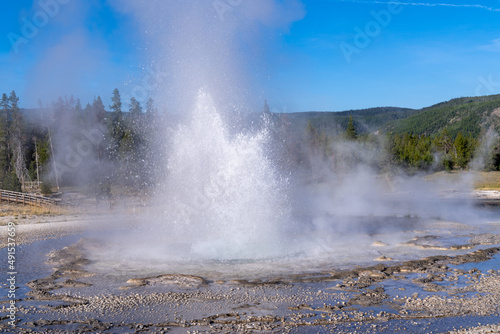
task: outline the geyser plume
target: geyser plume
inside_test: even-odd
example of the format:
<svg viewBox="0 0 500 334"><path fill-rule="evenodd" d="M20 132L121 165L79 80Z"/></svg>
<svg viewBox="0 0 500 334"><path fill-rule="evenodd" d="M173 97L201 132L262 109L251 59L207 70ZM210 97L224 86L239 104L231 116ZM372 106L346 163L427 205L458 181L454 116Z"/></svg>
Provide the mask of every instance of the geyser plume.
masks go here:
<svg viewBox="0 0 500 334"><path fill-rule="evenodd" d="M201 258L224 259L259 258L277 255L284 251L284 237L286 233L286 223L290 222L290 211L287 195L287 181L277 173L271 159L266 151L270 138L265 126L260 130L231 134L208 93L201 90L198 95L195 109L188 124L179 126L172 139L171 153L168 159L166 174L161 178L166 181L158 189L161 212L157 217L158 227L172 238L178 240L186 246L190 257Z"/></svg>
<svg viewBox="0 0 500 334"><path fill-rule="evenodd" d="M287 181L277 173L269 148L270 136L265 126L256 130L254 125L242 130L234 131L234 116L262 105L264 98L261 94L258 82L264 74L254 70L264 64L258 64L264 49L260 43L280 31L286 30L291 23L303 17L304 11L300 0L216 1L193 0L176 2L156 0L146 1L125 0L112 2L118 11L130 15L143 33L145 56L165 70L166 79L153 97L161 109L184 115L187 121L166 135L164 141L169 143L161 154L167 157L157 178L160 183L155 190L154 208L150 210L149 222L144 222L133 232L144 237L145 243L134 241L130 256L154 258L161 262L176 259L238 259L263 258L285 253L287 233L286 226L290 226L290 206L287 193ZM194 96L197 100L196 106L191 108Z"/></svg>

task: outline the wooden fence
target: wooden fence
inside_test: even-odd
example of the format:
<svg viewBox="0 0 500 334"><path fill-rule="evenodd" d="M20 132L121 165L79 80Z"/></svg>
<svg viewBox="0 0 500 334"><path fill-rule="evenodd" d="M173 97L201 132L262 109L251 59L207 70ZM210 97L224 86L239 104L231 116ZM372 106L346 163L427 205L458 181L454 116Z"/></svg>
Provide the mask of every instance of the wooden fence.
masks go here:
<svg viewBox="0 0 500 334"><path fill-rule="evenodd" d="M32 206L37 206L41 207L54 206L59 202L54 199L46 197L39 195L10 191L4 190L0 190L0 201L14 202Z"/></svg>

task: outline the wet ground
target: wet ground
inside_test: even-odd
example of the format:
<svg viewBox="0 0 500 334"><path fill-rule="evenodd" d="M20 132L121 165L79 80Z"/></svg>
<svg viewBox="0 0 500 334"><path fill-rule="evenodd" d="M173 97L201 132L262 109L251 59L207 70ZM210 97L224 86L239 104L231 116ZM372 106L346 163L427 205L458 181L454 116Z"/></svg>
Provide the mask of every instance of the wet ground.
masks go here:
<svg viewBox="0 0 500 334"><path fill-rule="evenodd" d="M4 332L29 332L170 333L263 333L391 333L396 331L408 333L498 332L500 305L500 219L484 222L481 226L436 220L418 222L410 218L391 222L405 225L395 240L391 235L393 230L377 229L355 247L343 244L328 254L304 254L297 259L282 259L265 263L231 262L168 268L158 267L149 271L132 271L128 268L106 267L112 263L96 263L95 250L106 246L105 242L83 231L105 219L101 217L56 217L43 221L28 216L17 224L15 311L14 326L9 321L11 299L2 293L0 330ZM1 259L8 259L8 247L4 244L0 252ZM8 274L2 281L3 291L9 291ZM3 274L10 270L3 260L1 266ZM6 239L6 226L2 226L2 239ZM255 265L261 268L254 274L250 274Z"/></svg>

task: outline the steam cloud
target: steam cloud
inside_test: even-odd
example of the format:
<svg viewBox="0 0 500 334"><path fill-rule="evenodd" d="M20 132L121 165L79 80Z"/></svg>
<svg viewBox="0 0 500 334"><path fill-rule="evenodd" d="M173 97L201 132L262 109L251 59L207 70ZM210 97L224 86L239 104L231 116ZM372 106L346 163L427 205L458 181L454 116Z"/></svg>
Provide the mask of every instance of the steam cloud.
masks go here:
<svg viewBox="0 0 500 334"><path fill-rule="evenodd" d="M255 76L254 68L259 67L255 62L262 51L258 46L266 34L287 29L291 23L302 18L305 14L303 6L298 0L277 1L273 0L243 1L210 1L194 0L175 3L157 0L145 2L128 0L128 1L112 1L116 9L129 14L138 22L144 38L150 45L146 51L153 61L163 65L170 77L154 99L161 105L167 106L180 114L193 109L193 103L200 87L208 87L215 102L221 106L231 106L241 108L261 106L264 97L259 98L258 105L254 100L260 93L258 86L260 78Z"/></svg>

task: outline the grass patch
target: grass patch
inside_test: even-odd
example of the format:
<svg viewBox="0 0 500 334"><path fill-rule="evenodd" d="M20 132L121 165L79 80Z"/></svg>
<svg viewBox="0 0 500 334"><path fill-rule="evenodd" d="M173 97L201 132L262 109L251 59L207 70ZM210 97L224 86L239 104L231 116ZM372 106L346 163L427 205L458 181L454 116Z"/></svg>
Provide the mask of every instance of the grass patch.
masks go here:
<svg viewBox="0 0 500 334"><path fill-rule="evenodd" d="M462 182L466 182L466 184L470 184L471 181L473 187L477 190L500 190L500 171L483 172L475 171L466 171L454 170L450 172L443 171L434 173L426 176L425 180L429 182L444 182L450 185L458 185Z"/></svg>
<svg viewBox="0 0 500 334"><path fill-rule="evenodd" d="M490 172L480 172L478 176L477 180L474 185L476 189L485 190L500 190L500 171L492 171Z"/></svg>
<svg viewBox="0 0 500 334"><path fill-rule="evenodd" d="M41 207L10 203L0 202L0 217L9 216L15 216L15 219L23 219L35 215L65 215L71 213L68 208L56 206L50 207Z"/></svg>

